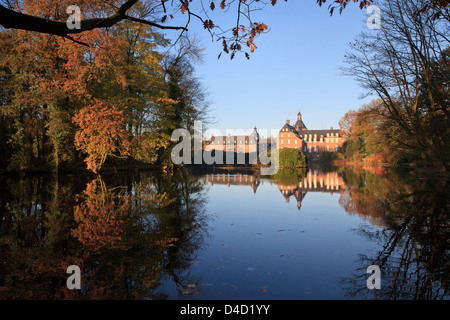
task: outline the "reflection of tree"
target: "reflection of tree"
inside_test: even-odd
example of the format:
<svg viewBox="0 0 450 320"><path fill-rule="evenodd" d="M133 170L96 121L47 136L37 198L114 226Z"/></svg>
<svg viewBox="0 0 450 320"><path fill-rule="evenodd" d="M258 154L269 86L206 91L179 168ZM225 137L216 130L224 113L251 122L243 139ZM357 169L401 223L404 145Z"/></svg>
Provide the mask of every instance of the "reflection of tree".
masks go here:
<svg viewBox="0 0 450 320"><path fill-rule="evenodd" d="M371 175L366 172L360 176L361 180L349 186L343 207L350 212L375 217L379 224L383 225L383 229L374 229L363 225L356 231L365 237L380 243L381 248L375 256L360 255L361 268L354 272L353 278L344 279L343 283L348 296L384 299L441 299L449 296L449 276L450 272L449 241L450 237L449 186L446 180L416 180L407 184L396 175L390 175L386 177ZM367 290L366 281L369 275L365 273L368 266L373 264L380 266L382 273L381 290Z"/></svg>
<svg viewBox="0 0 450 320"><path fill-rule="evenodd" d="M163 261L164 269L176 284L179 294L189 291L193 288L197 288L199 280L189 273L189 267L194 261L196 252L201 249L204 238L207 234L206 219L204 208L205 196L203 192L203 184L199 178L184 171L176 171L173 176L164 175L157 178L157 191L166 195L170 201L169 205L161 208L156 212L155 217L158 221L156 226L158 237L165 239L178 239L169 245L163 246L165 252Z"/></svg>
<svg viewBox="0 0 450 320"><path fill-rule="evenodd" d="M201 247L205 233L204 196L201 183L187 172L178 172L172 176L161 174L143 173L137 176L119 175L131 183L120 181L107 182L110 176L87 183L81 179L44 180L40 177L30 177L21 182L16 179L8 180L8 184L0 186L0 298L23 299L60 299L65 298L100 299L137 299L141 298L162 299L168 297L161 284L172 279L180 288L190 288L196 280L188 272L197 250ZM82 273L82 291L66 289L67 267L73 264L79 265ZM74 196L85 188L81 201L77 202Z"/></svg>
<svg viewBox="0 0 450 320"><path fill-rule="evenodd" d="M298 185L299 181L303 180L305 178L306 174L306 170L303 168L300 168L296 169L280 169L276 174L272 176L268 176L269 179L274 181L276 184L287 185Z"/></svg>
<svg viewBox="0 0 450 320"><path fill-rule="evenodd" d="M85 263L88 275L85 281L88 297L93 298L130 299L140 298L161 299L167 298L167 294L161 286L163 282L172 280L181 290L194 282L189 275L189 268L196 252L200 248L203 232L203 206L204 202L201 186L192 176L185 172L176 172L172 174L142 174L128 187L127 196L129 214L123 219L121 239L116 241L112 247L102 250L100 255L92 253Z"/></svg>
<svg viewBox="0 0 450 320"><path fill-rule="evenodd" d="M114 194L111 190L107 190L102 178L98 178L88 183L84 192L85 200L74 207L74 218L78 223L78 227L73 230L73 235L82 243L94 249L98 249L107 246L113 245L122 238L124 219L130 214L130 204L127 196L119 196Z"/></svg>
<svg viewBox="0 0 450 320"><path fill-rule="evenodd" d="M69 236L72 225L71 214L66 205L74 199L76 179L64 180L51 177L34 176L18 179L14 177L5 179L0 185L0 299L59 299L76 297L78 293L65 290L66 272L67 266L81 263L82 254L75 249L77 242ZM62 181L65 186L60 186Z"/></svg>

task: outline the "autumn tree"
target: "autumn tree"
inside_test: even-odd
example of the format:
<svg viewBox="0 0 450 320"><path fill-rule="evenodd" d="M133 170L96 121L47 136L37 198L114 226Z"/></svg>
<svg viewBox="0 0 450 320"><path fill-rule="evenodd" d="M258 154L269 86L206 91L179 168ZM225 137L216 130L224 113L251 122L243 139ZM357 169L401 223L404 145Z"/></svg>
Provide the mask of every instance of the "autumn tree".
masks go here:
<svg viewBox="0 0 450 320"><path fill-rule="evenodd" d="M77 39L89 46L82 46L70 40L47 34L35 34L19 30L5 30L0 33L2 40L0 48L0 83L2 112L1 120L4 125L0 134L3 162L8 170L52 169L57 171L61 163L69 165L77 164L82 155L75 149L75 131L81 128L71 119L76 115L78 122L82 121L80 116L96 113L95 105L103 103L105 107L122 112L123 127L138 148L129 149L129 153L139 160L153 161L154 150L166 145L171 136L153 133L166 124L173 100L169 99L161 62L162 54L158 51L169 43L162 35L153 31L151 27L128 20L112 29L97 29L81 33ZM124 150L115 152L90 150L91 154L87 159L90 168L97 170L108 156L123 156ZM25 1L23 11L30 15L39 12L51 12L52 8L46 1L31 2ZM81 142L81 130L77 135L77 149L87 151L88 141ZM138 4L131 10L137 14L144 9ZM97 12L85 7L87 13L93 15ZM92 121L90 129L94 130L95 125Z"/></svg>
<svg viewBox="0 0 450 320"><path fill-rule="evenodd" d="M106 160L108 156L112 156L120 158L128 156L130 144L128 135L123 125L123 117L122 112L100 101L94 101L93 104L83 108L74 116L73 120L79 128L75 136L75 144L78 149L82 150L88 154L85 160L88 169L97 174Z"/></svg>
<svg viewBox="0 0 450 320"><path fill-rule="evenodd" d="M414 150L417 159L425 166L431 166L441 170L446 170L445 163L449 158L448 146L450 134L448 99L448 83L449 79L448 56L449 40L446 34L450 20L449 12L440 12L438 16L434 7L420 15L415 14L428 2L423 0L408 1L391 0L382 2L381 13L383 20L380 31L363 33L352 45L352 52L347 55L344 71L355 78L366 89L368 94L372 94L383 101L376 110L379 116L384 117L390 126L389 136L405 150Z"/></svg>
<svg viewBox="0 0 450 320"><path fill-rule="evenodd" d="M3 132L2 148L6 151L3 155L7 170L51 169L58 170L61 162L72 163L77 161L78 155L74 146L74 138L75 128L71 121L72 116L91 99L93 86L103 75L104 70L112 66L109 62L116 53L117 43L107 30L98 29L81 34L79 38L90 46L81 46L70 40L47 34L35 34L21 30L4 30L0 32L1 42L0 51L1 89L3 93L0 98L2 107L1 112L4 122L7 126ZM52 9L46 1L31 2L24 2L23 12L30 14L46 12L50 13Z"/></svg>
<svg viewBox="0 0 450 320"><path fill-rule="evenodd" d="M408 138L401 135L395 123L390 119L380 115L380 111L383 107L383 101L380 99L374 99L369 103L364 105L356 111L352 110L348 111L340 121L341 131L346 140L338 151L338 155L342 155L344 158L354 160L363 158L374 159L392 164L396 164L400 161L407 162L414 158L414 154L408 149L399 144L396 140L404 140Z"/></svg>
<svg viewBox="0 0 450 320"><path fill-rule="evenodd" d="M357 112L353 110L349 110L340 120L339 123L340 129L340 133L343 137L349 139L347 138L353 137L353 136L355 132L355 124L357 113Z"/></svg>

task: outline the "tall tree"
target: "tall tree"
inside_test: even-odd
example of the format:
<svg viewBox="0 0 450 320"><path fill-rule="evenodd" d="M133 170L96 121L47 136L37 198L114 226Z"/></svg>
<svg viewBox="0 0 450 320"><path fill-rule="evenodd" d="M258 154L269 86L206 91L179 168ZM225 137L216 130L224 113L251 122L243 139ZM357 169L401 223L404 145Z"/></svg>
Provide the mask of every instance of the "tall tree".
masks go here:
<svg viewBox="0 0 450 320"><path fill-rule="evenodd" d="M373 94L381 99L382 103L378 111L380 115L395 123L399 135L392 136L399 145L415 151L425 165L435 167L441 170L446 170L445 163L449 158L448 146L450 134L448 95L448 85L450 77L448 65L448 50L450 43L448 36L448 27L450 20L448 13L436 16L436 9L431 9L420 15L415 14L428 2L424 0L403 1L397 0L386 0L381 3L382 24L380 31L363 33L353 44L352 52L346 56L346 65L344 71L359 81L369 94Z"/></svg>
<svg viewBox="0 0 450 320"><path fill-rule="evenodd" d="M98 100L95 104L86 107L80 110L74 117L74 122L80 127L76 133L75 138L75 144L77 148L86 152L88 156L85 160L88 169L92 170L94 173L98 173L108 156L125 157L129 155L129 148L130 144L128 135L124 128L122 112Z"/></svg>

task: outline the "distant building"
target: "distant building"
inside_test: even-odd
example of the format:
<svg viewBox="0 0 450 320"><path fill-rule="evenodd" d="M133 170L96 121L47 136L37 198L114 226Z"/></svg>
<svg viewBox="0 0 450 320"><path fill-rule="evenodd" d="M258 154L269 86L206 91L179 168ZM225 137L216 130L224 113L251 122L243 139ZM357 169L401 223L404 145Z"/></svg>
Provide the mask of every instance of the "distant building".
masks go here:
<svg viewBox="0 0 450 320"><path fill-rule="evenodd" d="M253 131L250 135L240 135L236 136L232 135L222 136L212 136L210 140L204 142L204 150L209 151L215 150L248 153L258 152L258 150L265 148L265 150L270 149L271 145L271 138L260 138L256 126Z"/></svg>
<svg viewBox="0 0 450 320"><path fill-rule="evenodd" d="M285 124L279 132L278 141L278 148L291 148L300 149L306 156L314 158L315 157L320 157L320 154L325 151L334 152L343 144L344 140L340 134L340 130L333 129L332 127L328 130L309 130L304 123L300 112L298 113L296 122L293 127L288 119Z"/></svg>

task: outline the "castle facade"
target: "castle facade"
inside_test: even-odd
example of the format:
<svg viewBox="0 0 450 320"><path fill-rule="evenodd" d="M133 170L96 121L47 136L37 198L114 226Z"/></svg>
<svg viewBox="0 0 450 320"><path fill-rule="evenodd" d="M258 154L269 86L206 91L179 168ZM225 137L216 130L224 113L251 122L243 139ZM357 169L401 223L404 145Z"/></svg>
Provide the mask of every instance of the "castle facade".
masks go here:
<svg viewBox="0 0 450 320"><path fill-rule="evenodd" d="M307 156L311 158L318 158L323 151L336 152L340 146L342 146L344 139L340 134L340 130L334 129L332 127L328 130L309 130L303 122L301 113L299 112L297 116L297 120L295 124L291 125L288 119L281 129L278 136L278 148L292 148L299 149Z"/></svg>

